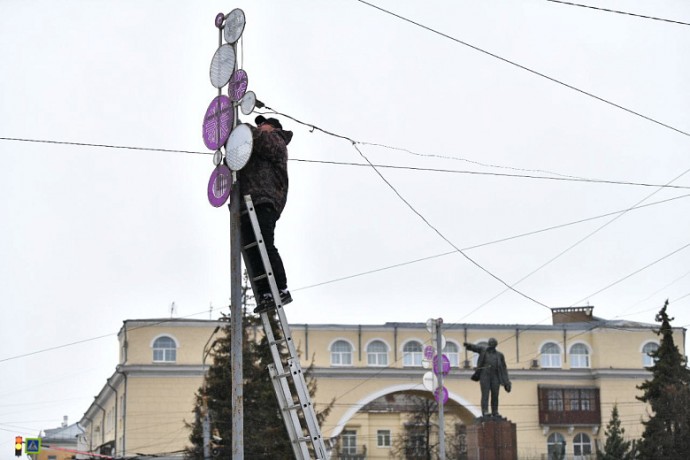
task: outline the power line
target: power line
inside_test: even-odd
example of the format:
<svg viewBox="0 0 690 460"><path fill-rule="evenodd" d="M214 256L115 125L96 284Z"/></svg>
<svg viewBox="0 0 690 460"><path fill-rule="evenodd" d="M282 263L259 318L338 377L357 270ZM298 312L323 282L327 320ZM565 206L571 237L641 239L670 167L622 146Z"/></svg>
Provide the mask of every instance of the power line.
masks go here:
<svg viewBox="0 0 690 460"><path fill-rule="evenodd" d="M553 3L557 3L565 5L574 6L596 10L619 14L660 21L682 25L690 26L690 23L651 16L644 15L623 11L604 8L588 5L575 3L559 0L546 0Z"/></svg>
<svg viewBox="0 0 690 460"><path fill-rule="evenodd" d="M566 175L550 171L525 169L498 165L486 164L462 158L417 153L407 149L368 142L354 141L347 137L322 130L320 130L329 135L349 140L355 144L377 146L395 150L404 151L417 156L442 158L452 160L464 161L488 167L527 171L542 172L555 175L560 177L541 176L522 174L497 173L466 170L459 170L376 164L375 167L383 168L431 172L507 177L543 180L566 181L589 183L596 183L608 185L622 185L646 187L661 187L673 189L690 189L690 186L659 185L655 184L625 181L618 181L602 179L595 179ZM4 137L0 137L0 140L33 143L41 143L57 145L67 145L83 147L89 147L172 153L180 153L200 155L211 155L213 152L207 152L119 145L36 139ZM292 158L288 161L349 166L370 167L370 164L347 162L342 162L322 160L312 160ZM312 128L317 127L292 119L303 125ZM290 117L279 112L274 112L282 116Z"/></svg>
<svg viewBox="0 0 690 460"><path fill-rule="evenodd" d="M670 185L665 185L635 182L618 181L598 179L592 179L572 177L556 177L516 174L486 172L466 170L456 170L436 168L426 168L407 166L389 165L331 161L325 160L311 160L292 158L290 161L346 166L373 167L388 169L410 170L417 171L446 173L491 176L517 178L574 182L595 183L609 185L621 185L689 190L690 186ZM356 144L363 144L358 142Z"/></svg>
<svg viewBox="0 0 690 460"><path fill-rule="evenodd" d="M637 270L636 270L625 276L615 281L593 293L574 303L570 306L576 305L586 300L591 297L600 293L641 272L652 266L681 251L689 247L690 243L689 243L669 253Z"/></svg>
<svg viewBox="0 0 690 460"><path fill-rule="evenodd" d="M508 241L545 232L599 219L613 215L644 208L683 198L690 197L690 193L668 199L646 204L587 218L556 225L499 239L463 248L464 252L490 245ZM457 251L453 250L429 256L411 260L350 275L294 289L296 291L308 289L328 284L339 282L358 277L383 271L433 259L457 253Z"/></svg>
<svg viewBox="0 0 690 460"><path fill-rule="evenodd" d="M72 346L93 341L112 336L118 333L109 333L106 334L81 340L47 348L5 358L0 359L0 363L31 356ZM203 314L207 314L209 310L203 310L205 311L198 312L185 316L167 319L159 321L153 324L139 326L131 329L134 330L149 327L151 327L179 319L184 319ZM216 321L220 321L223 319L219 319Z"/></svg>
<svg viewBox="0 0 690 460"><path fill-rule="evenodd" d="M141 151L147 151L171 153L201 154L205 155L213 153L211 152L205 152L157 148L144 147L128 146L122 146L106 144L101 144L65 141L46 140L8 137L0 137L0 140L34 143L40 143L60 145L68 145L84 147L95 147L102 148L121 149Z"/></svg>
<svg viewBox="0 0 690 460"><path fill-rule="evenodd" d="M519 295L529 300L546 308L551 309L547 305L516 289L501 278L470 257L453 243L434 226L418 211L404 198L401 194L381 173L368 159L357 146L354 142L352 145L383 181L413 213L417 215L423 222L443 240L452 247L471 263L509 289Z"/></svg>
<svg viewBox="0 0 690 460"><path fill-rule="evenodd" d="M618 104L602 97L581 89L550 76L488 51L444 33L390 11L378 6L362 0L355 0L361 3L419 27L445 38L502 61L506 63L565 87L577 92L595 99L656 124L684 135L690 137L690 133L687 132Z"/></svg>

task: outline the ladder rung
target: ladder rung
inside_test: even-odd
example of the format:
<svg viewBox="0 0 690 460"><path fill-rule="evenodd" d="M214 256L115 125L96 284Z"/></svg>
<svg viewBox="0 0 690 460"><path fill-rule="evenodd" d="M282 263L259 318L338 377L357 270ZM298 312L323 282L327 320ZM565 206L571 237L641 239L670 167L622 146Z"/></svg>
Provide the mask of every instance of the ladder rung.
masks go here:
<svg viewBox="0 0 690 460"><path fill-rule="evenodd" d="M280 378L284 378L288 377L292 375L291 372L284 372L282 373L275 373L277 374L273 377L277 379Z"/></svg>
<svg viewBox="0 0 690 460"><path fill-rule="evenodd" d="M244 250L251 249L249 248L255 247L259 244L255 241L255 242L250 243L244 246L243 247Z"/></svg>
<svg viewBox="0 0 690 460"><path fill-rule="evenodd" d="M286 407L285 409L286 411L295 410L301 409L301 404L294 404L294 405Z"/></svg>
<svg viewBox="0 0 690 460"><path fill-rule="evenodd" d="M256 281L267 278L267 274L263 274L253 278L253 281Z"/></svg>
<svg viewBox="0 0 690 460"><path fill-rule="evenodd" d="M269 342L269 344L270 346L279 344L287 342L287 339L283 338L282 339L276 340Z"/></svg>

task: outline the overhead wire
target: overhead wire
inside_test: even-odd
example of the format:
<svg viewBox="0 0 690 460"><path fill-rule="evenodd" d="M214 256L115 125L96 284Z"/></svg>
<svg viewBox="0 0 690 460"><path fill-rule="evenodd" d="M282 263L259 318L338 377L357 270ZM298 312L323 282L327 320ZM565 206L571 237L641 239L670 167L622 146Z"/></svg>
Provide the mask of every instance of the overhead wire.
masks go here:
<svg viewBox="0 0 690 460"><path fill-rule="evenodd" d="M641 209L646 207L653 206L682 198L690 197L690 193L664 200L658 201L604 214L552 226L490 241L476 245L464 247L463 250L467 251L491 245L541 233L570 226L595 220L621 213L633 210ZM298 291L347 280L358 277L408 265L458 253L454 250L407 261L370 270L317 283L296 288L292 291Z"/></svg>
<svg viewBox="0 0 690 460"><path fill-rule="evenodd" d="M668 258L689 247L690 247L690 243L688 243L659 258L619 279L609 284L593 293L589 295L584 297L576 302L575 302L570 306L576 305L586 300L591 297L600 293L622 282L635 275L660 262Z"/></svg>
<svg viewBox="0 0 690 460"><path fill-rule="evenodd" d="M288 161L293 161L309 163L327 164L345 166L374 167L386 169L412 170L415 171L432 172L490 176L532 179L548 180L570 182L582 182L612 185L623 185L662 188L689 190L690 186L674 185L664 185L636 182L581 178L571 176L563 177L556 177L501 173L465 170L457 170L434 168L427 168L408 166L357 163L347 162L341 162L322 160L312 160L292 158ZM358 141L357 144L365 144Z"/></svg>
<svg viewBox="0 0 690 460"><path fill-rule="evenodd" d="M329 135L346 140L351 143L360 155L384 182L403 202L410 209L428 226L457 251L461 253L468 260L504 285L507 289L487 301L470 312L470 314L475 312L505 292L510 290L550 310L551 307L523 293L489 271L465 254L462 250L458 248L450 241L409 203L381 173L376 167L364 154L358 146L358 142L347 136L337 134L319 127L315 125L306 123L296 118L276 110L264 104L265 109L273 113L290 119L302 125L310 127L312 131L317 130ZM516 284L522 281L545 267L604 228L609 225L629 211L624 211L573 244L516 282ZM633 209L653 196L666 186L671 184L690 172L690 167L669 181L663 186L659 186L656 190L642 199L628 209ZM467 318L468 314L461 319Z"/></svg>
<svg viewBox="0 0 690 460"><path fill-rule="evenodd" d="M690 133L646 115L584 90L535 70L511 60L500 56L452 36L388 10L363 0L355 0L361 3L375 9L421 28L462 45L516 67L577 92L653 123L681 134L690 137Z"/></svg>
<svg viewBox="0 0 690 460"><path fill-rule="evenodd" d="M663 18L652 16L633 13L624 11L605 8L589 5L570 2L565 1L561 0L545 0L547 1L564 5L573 6L595 10L624 15L647 19L688 26L690 26L690 23L685 22L681 21Z"/></svg>
<svg viewBox="0 0 690 460"><path fill-rule="evenodd" d="M517 289L510 285L500 277L469 256L442 233L438 228L433 225L407 200L401 194L368 159L355 143L352 143L354 147L366 162L370 164L372 168L376 173L384 182L412 212L420 218L428 227L472 264L509 289L519 295L537 304L550 309L550 307L538 300Z"/></svg>
<svg viewBox="0 0 690 460"><path fill-rule="evenodd" d="M462 158L429 154L423 154L406 149L368 142L354 141L345 136L341 136L322 130L324 133L349 140L357 144L384 147L390 149L406 152L416 156L444 158L450 160L465 161L486 167L508 169L520 171L527 171L540 172L554 175L559 177L542 176L522 174L513 174L466 170L458 170L435 168L427 168L408 166L373 164L380 168L446 173L531 179L591 183L609 185L619 185L649 187L660 187L672 189L690 190L690 186L674 185L663 185L650 183L588 178L568 175L546 170L535 170L482 163ZM0 140L33 143L41 143L57 145L63 145L143 151L205 155L213 155L213 152L207 152L134 146L90 143L41 139L18 138L12 137L0 137ZM370 167L369 164L362 163L344 162L291 158L287 161L347 166ZM287 117L288 115L277 112L271 112ZM298 122L309 127L314 127L306 123Z"/></svg>

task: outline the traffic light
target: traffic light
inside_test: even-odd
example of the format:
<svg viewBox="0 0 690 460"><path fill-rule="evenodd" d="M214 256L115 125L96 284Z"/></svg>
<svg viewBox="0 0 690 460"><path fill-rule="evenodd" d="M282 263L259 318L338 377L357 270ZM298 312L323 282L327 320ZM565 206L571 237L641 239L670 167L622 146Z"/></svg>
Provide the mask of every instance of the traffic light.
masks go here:
<svg viewBox="0 0 690 460"><path fill-rule="evenodd" d="M15 456L19 458L22 454L23 442L23 438L20 436L16 436L15 439Z"/></svg>

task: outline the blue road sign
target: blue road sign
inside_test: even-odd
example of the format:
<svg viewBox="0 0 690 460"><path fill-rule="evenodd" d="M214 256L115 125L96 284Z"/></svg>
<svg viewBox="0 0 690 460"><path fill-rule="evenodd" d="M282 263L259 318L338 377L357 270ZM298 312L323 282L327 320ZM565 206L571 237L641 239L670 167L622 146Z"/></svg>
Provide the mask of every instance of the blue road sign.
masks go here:
<svg viewBox="0 0 690 460"><path fill-rule="evenodd" d="M27 438L26 441L26 451L25 449L26 454L36 454L40 453L41 449L41 438Z"/></svg>

